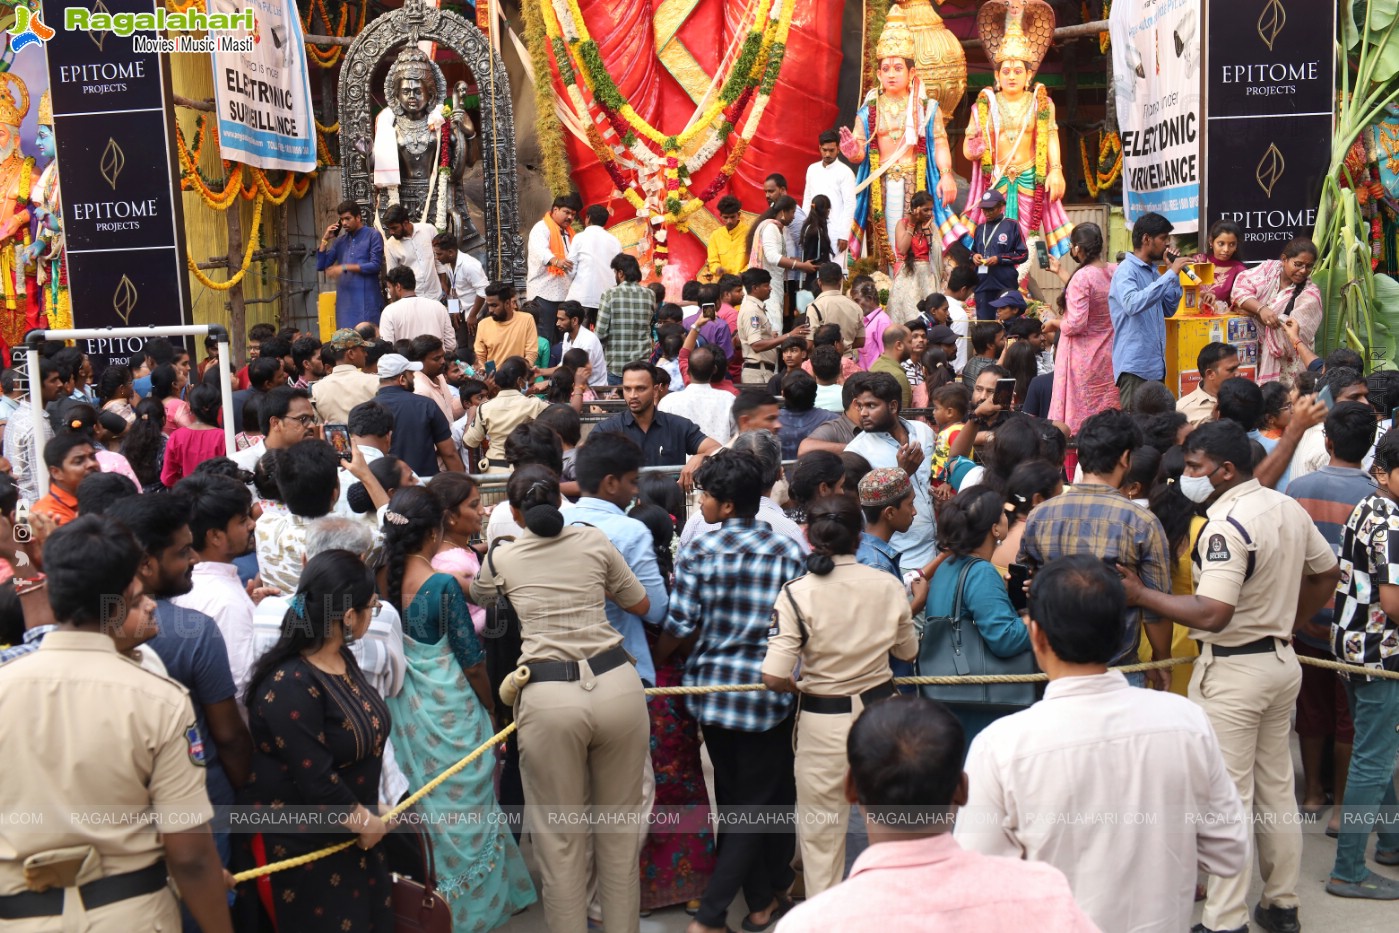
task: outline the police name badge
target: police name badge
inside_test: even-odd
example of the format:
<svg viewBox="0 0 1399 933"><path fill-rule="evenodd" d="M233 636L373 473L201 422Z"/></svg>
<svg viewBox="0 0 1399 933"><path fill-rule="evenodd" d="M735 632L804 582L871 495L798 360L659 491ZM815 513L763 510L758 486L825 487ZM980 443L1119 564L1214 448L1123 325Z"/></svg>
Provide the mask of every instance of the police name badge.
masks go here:
<svg viewBox="0 0 1399 933"><path fill-rule="evenodd" d="M191 725L185 731L185 739L187 743L189 760L198 767L207 767L207 757L204 742L196 725Z"/></svg>
<svg viewBox="0 0 1399 933"><path fill-rule="evenodd" d="M1230 560L1231 556L1225 536L1221 534L1212 534L1209 539L1205 555L1205 560L1211 562L1221 562Z"/></svg>

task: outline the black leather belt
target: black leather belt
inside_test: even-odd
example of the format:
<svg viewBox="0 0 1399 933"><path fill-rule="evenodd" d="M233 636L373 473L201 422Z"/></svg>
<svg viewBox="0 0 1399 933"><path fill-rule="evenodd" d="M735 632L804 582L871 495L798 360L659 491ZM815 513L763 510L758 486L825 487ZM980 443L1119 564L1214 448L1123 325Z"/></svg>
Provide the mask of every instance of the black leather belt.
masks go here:
<svg viewBox="0 0 1399 933"><path fill-rule="evenodd" d="M529 683L550 682L575 682L580 680L580 661L543 661L526 664L530 672ZM594 676L599 676L632 661L624 648L616 647L590 658L587 662Z"/></svg>
<svg viewBox="0 0 1399 933"><path fill-rule="evenodd" d="M747 369L771 371L775 371L775 366L768 364L749 363L745 362L743 365L743 369Z"/></svg>
<svg viewBox="0 0 1399 933"><path fill-rule="evenodd" d="M151 866L128 873L106 877L79 886L77 890L87 912L124 900L158 891L166 885L168 871L162 859ZM0 919L11 920L62 915L66 889L55 888L41 892L24 892L0 897Z"/></svg>
<svg viewBox="0 0 1399 933"><path fill-rule="evenodd" d="M488 459L487 462L490 467L509 467L511 463L507 460Z"/></svg>
<svg viewBox="0 0 1399 933"><path fill-rule="evenodd" d="M1210 645L1211 653L1217 657L1223 657L1262 654L1272 654L1281 646L1287 644L1283 640L1272 636L1268 636L1246 644L1237 646L1228 646Z"/></svg>
<svg viewBox="0 0 1399 933"><path fill-rule="evenodd" d="M832 697L802 694L799 701L799 707L802 712L817 714L850 714L853 710L852 697ZM859 695L863 706L867 707L877 702L897 695L897 690L891 682L870 689Z"/></svg>

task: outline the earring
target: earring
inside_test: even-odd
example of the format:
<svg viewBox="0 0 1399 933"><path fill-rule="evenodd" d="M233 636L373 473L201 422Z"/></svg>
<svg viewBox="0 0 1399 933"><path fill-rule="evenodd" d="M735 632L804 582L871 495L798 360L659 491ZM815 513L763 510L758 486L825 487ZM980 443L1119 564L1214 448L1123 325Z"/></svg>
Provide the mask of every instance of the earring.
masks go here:
<svg viewBox="0 0 1399 933"><path fill-rule="evenodd" d="M346 647L350 647L355 643L356 639L351 626L347 621L342 621L342 634L344 643Z"/></svg>

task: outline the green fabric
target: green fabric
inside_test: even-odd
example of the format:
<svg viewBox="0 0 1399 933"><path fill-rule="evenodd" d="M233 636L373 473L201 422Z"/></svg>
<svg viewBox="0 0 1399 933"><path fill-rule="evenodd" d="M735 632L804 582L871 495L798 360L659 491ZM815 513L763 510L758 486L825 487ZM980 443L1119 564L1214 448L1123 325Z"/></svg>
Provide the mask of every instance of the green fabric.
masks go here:
<svg viewBox="0 0 1399 933"><path fill-rule="evenodd" d="M492 724L466 677L458 657L484 662L484 654L472 628L467 602L455 577L440 573L428 578L403 614L406 669L402 692L388 700L393 720L392 736L396 760L413 788L419 788L494 734ZM516 912L535 902L536 895L523 859L494 796L493 780L494 756L487 753L462 770L415 806L432 835L440 894L450 903L456 933L483 933L503 925Z"/></svg>

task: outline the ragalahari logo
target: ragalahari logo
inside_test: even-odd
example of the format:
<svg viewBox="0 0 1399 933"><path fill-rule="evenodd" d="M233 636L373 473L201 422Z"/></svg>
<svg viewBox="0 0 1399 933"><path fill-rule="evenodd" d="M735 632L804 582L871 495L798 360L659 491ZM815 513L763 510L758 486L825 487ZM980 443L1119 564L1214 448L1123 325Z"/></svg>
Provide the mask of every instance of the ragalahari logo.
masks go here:
<svg viewBox="0 0 1399 933"><path fill-rule="evenodd" d="M42 21L42 13L20 3L15 8L15 22L8 32L10 38L10 47L16 53L31 45L42 44L53 38L56 32Z"/></svg>

